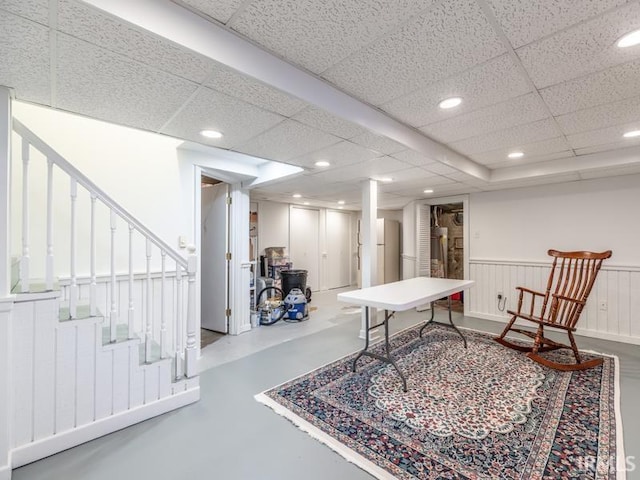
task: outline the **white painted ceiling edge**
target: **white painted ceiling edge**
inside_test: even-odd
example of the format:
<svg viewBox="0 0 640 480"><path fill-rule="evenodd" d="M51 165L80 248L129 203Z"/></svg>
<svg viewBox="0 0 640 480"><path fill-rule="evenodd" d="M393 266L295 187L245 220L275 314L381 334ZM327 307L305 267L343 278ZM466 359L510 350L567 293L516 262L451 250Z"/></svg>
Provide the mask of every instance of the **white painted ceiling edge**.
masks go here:
<svg viewBox="0 0 640 480"><path fill-rule="evenodd" d="M223 26L207 20L188 10L168 0L80 0L85 3L99 9L142 29L168 39L177 44L227 66L378 134L388 137L428 157L488 183L529 178L580 170L585 170L640 162L640 149L626 149L622 152L608 152L558 160L541 164L501 168L492 170L471 160L416 130L398 121L372 106L354 98L312 74L299 68L268 52L230 31Z"/></svg>

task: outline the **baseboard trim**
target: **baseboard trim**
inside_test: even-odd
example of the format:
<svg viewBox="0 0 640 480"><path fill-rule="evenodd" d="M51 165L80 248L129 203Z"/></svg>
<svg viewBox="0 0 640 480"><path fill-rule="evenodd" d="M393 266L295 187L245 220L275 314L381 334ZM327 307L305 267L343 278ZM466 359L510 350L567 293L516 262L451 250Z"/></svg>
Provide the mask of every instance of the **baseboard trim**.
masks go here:
<svg viewBox="0 0 640 480"><path fill-rule="evenodd" d="M592 338L629 344L640 345L640 337L633 337L592 330L587 330L578 328L575 333L577 335ZM498 322L503 324L507 323L509 318L501 316L472 311L468 313L468 316ZM534 324L530 323L526 323L518 321L515 324L523 326L530 326Z"/></svg>
<svg viewBox="0 0 640 480"><path fill-rule="evenodd" d="M143 406L137 407L97 421L17 448L12 451L12 468L16 468L76 446L105 435L198 401L200 397L200 387L196 387ZM3 478L0 470L0 479Z"/></svg>
<svg viewBox="0 0 640 480"><path fill-rule="evenodd" d="M11 480L12 469L8 466L2 466L4 467L0 467L0 480Z"/></svg>

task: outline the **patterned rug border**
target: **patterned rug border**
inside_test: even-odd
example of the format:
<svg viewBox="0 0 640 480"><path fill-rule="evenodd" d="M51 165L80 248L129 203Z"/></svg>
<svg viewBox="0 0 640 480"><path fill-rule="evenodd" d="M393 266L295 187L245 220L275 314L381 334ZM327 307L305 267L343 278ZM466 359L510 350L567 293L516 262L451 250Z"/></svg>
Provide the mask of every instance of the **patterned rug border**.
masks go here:
<svg viewBox="0 0 640 480"><path fill-rule="evenodd" d="M272 410L277 414L288 420L298 428L320 443L328 447L347 461L355 465L380 480L396 480L396 477L325 432L302 418L287 408L268 397L265 393L283 385L297 380L320 370L334 363L359 353L361 348L282 382L254 395L254 399ZM620 361L618 355L588 350L580 350L580 352L593 354L612 358L614 362L614 409L616 417L616 459L618 463L626 460L623 439L623 428L621 410L620 385ZM487 335L494 335L494 333L468 327L456 326L460 329ZM626 469L616 470L616 480L626 480ZM402 329L392 334L391 338L414 328L420 324L415 324ZM380 339L373 342L372 346L384 340ZM437 325L442 322L433 322ZM515 338L509 335L508 338Z"/></svg>

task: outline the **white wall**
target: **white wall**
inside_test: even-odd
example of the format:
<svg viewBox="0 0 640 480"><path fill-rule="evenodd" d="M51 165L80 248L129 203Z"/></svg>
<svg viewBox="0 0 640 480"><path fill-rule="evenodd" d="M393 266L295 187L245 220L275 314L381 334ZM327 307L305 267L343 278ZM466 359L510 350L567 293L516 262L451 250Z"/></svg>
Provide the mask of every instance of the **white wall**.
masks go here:
<svg viewBox="0 0 640 480"><path fill-rule="evenodd" d="M263 255L265 247L285 247L289 250L289 230L290 226L289 211L289 204L265 201L260 201L258 204L258 256Z"/></svg>
<svg viewBox="0 0 640 480"><path fill-rule="evenodd" d="M640 298L637 294L640 289L640 215L635 211L640 202L640 174L504 191L486 192L471 195L470 202L470 278L476 281L476 286L471 290L465 306L467 313L473 316L504 321L507 315L506 310L516 306L515 287L521 285L536 289L543 289L550 262L547 249L572 250L613 251L612 258L605 261L578 325L580 334L640 344L640 325L636 320L640 314ZM496 292L502 292L507 298L507 305L503 312L497 309Z"/></svg>
<svg viewBox="0 0 640 480"><path fill-rule="evenodd" d="M634 175L511 190L471 194L469 215L471 238L470 254L472 259L495 259L549 261L546 253L549 248L561 250L590 250L594 251L613 250L613 256L606 264L613 265L640 266L640 216L636 210L640 202L640 175Z"/></svg>

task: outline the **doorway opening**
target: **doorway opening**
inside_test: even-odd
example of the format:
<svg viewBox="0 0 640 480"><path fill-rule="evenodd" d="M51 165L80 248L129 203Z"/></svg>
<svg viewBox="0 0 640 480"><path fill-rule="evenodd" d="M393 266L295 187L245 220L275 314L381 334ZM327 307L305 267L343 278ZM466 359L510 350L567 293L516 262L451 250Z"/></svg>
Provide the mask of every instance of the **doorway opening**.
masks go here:
<svg viewBox="0 0 640 480"><path fill-rule="evenodd" d="M230 205L229 198L229 185L217 179L201 174L201 241L200 245L201 255L201 300L200 304L201 320L201 348L218 340L223 336L229 333L229 282L230 277L229 234Z"/></svg>
<svg viewBox="0 0 640 480"><path fill-rule="evenodd" d="M430 244L431 250L431 277L453 279L464 279L465 252L464 247L465 243L464 232L464 205L461 201L456 203L431 204L431 224L430 228L431 238ZM464 292L452 295L452 310L459 312L464 312ZM435 306L447 308L447 300L440 300Z"/></svg>

